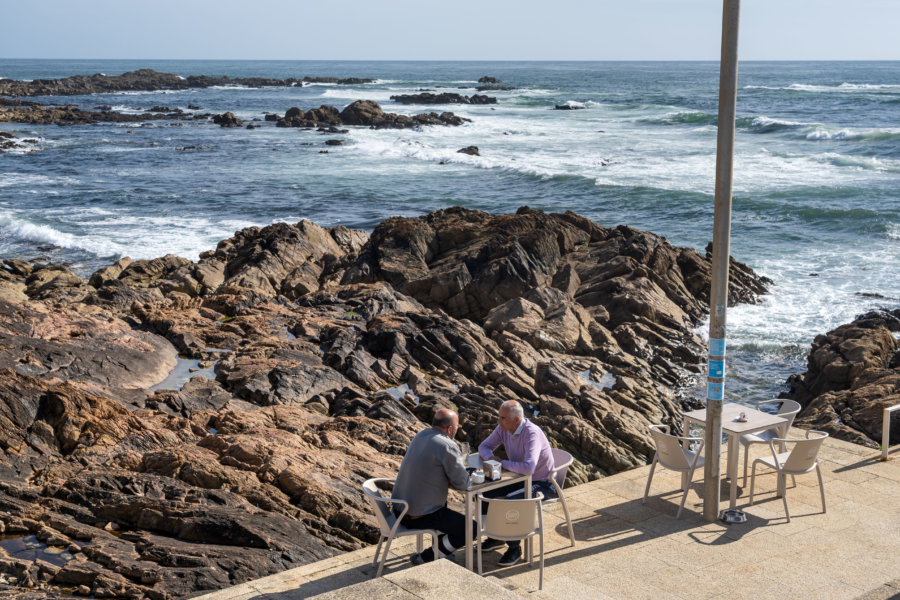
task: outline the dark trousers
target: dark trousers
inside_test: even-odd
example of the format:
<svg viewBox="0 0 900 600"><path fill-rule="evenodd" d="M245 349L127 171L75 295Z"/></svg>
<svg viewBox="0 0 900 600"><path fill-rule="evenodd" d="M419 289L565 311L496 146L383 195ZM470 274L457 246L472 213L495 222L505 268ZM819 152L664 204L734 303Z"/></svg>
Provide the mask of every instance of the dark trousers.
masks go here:
<svg viewBox="0 0 900 600"><path fill-rule="evenodd" d="M487 498L524 499L524 485L520 483L516 483L487 491L482 495ZM532 485L532 499L536 496L538 492L543 494L543 501L558 498L558 494L552 483L548 481L534 481ZM520 540L513 540L506 543L511 548L518 547L522 544ZM482 503L482 514L486 514L489 504L487 503Z"/></svg>
<svg viewBox="0 0 900 600"><path fill-rule="evenodd" d="M464 546L466 541L465 516L444 506L435 512L415 518L406 517L401 521L403 525L411 529L435 529L443 533L439 541L439 549L445 554ZM474 535L475 529L475 522L471 521Z"/></svg>

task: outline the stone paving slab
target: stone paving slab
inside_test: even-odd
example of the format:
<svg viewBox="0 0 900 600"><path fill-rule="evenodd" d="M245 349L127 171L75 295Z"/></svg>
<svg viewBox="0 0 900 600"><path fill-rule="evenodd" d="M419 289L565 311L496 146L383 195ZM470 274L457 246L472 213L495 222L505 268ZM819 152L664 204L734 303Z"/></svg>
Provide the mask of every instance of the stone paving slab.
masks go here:
<svg viewBox="0 0 900 600"><path fill-rule="evenodd" d="M484 553L485 578L464 571L464 553L458 551L455 565L445 560L412 568L408 560L416 541L410 537L394 541L382 578L374 579L373 546L203 596L203 600L276 600L357 598L440 599L453 595L468 598L501 598L629 600L646 598L651 600L726 599L781 597L833 598L837 600L900 600L900 457L879 462L876 451L829 438L820 452L826 491L827 512L823 513L816 474L797 477L795 486L788 482L787 499L792 518L788 524L782 500L775 493L775 476L757 474L755 504L748 505L749 487L739 478L738 506L749 516L746 524L731 525L703 520L702 475L692 483L681 519L674 519L681 497L679 474L657 468L646 505L642 502L649 466L566 489L577 544L571 548L561 504L546 510L544 590L538 591L538 568L524 563L504 568L496 564L503 550ZM727 507L728 485L724 480L721 490L722 508ZM762 456L763 450L754 447L752 457ZM803 437L803 431L792 430L793 437ZM431 582L445 583L431 591Z"/></svg>

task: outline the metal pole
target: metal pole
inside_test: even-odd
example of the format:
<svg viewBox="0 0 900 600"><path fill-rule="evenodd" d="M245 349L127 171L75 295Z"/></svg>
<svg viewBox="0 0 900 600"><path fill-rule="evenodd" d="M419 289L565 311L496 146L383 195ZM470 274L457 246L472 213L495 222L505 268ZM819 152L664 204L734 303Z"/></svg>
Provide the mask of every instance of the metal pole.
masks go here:
<svg viewBox="0 0 900 600"><path fill-rule="evenodd" d="M710 337L705 444L707 455L704 468L704 518L711 523L718 517L720 499L720 466L722 431L722 407L724 396L724 377L726 322L730 244L731 211L737 80L737 52L740 0L723 0L723 13L718 120L714 226L710 302Z"/></svg>

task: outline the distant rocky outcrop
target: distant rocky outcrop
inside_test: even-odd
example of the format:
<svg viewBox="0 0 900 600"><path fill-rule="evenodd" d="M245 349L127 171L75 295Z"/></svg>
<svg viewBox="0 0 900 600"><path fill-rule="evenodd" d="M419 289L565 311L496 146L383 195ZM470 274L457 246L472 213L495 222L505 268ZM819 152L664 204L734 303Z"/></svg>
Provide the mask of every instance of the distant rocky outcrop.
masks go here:
<svg viewBox="0 0 900 600"><path fill-rule="evenodd" d="M366 126L377 129L399 129L416 127L424 125L448 125L457 126L471 121L455 115L451 112L436 113L432 112L410 116L384 112L378 103L368 100L360 100L350 104L341 111L331 105L323 105L318 108L305 111L296 107L290 108L283 117L277 120L276 125L280 127L305 127L309 128L334 127L341 125Z"/></svg>
<svg viewBox="0 0 900 600"><path fill-rule="evenodd" d="M358 85L375 83L377 79L367 78L358 78L354 77L348 78L326 77L320 77L304 76L303 81L307 83L321 83L343 85Z"/></svg>
<svg viewBox="0 0 900 600"><path fill-rule="evenodd" d="M32 102L9 100L0 98L0 122L13 122L18 123L41 124L73 125L106 122L120 122L127 123L179 118L206 118L206 115L197 116L180 113L158 113L126 114L108 110L90 111L69 105L43 105Z"/></svg>
<svg viewBox="0 0 900 600"><path fill-rule="evenodd" d="M462 148L457 151L459 153L465 154L473 156L480 156L480 152L477 146L472 145L467 147Z"/></svg>
<svg viewBox="0 0 900 600"><path fill-rule="evenodd" d="M122 259L84 278L59 265L7 259L0 269L0 489L0 534L32 537L71 555L55 564L34 558L0 557L5 573L16 573L16 589L128 598L174 598L229 586L372 543L379 537L359 488L366 477L394 476L411 437L428 423L439 406L455 407L462 417L458 439L475 446L493 429L499 404L516 398L554 444L576 457L567 480L578 483L647 463L654 453L648 423L680 424L680 411L692 404L683 392L700 374L705 349L693 330L706 313L711 257L626 226L604 228L572 212L549 214L524 207L515 214L497 215L453 207L416 218L391 217L369 233L305 222L243 229L193 261L169 255L151 260ZM754 301L769 283L733 261L729 301ZM169 389L151 389L187 362L203 371ZM364 114L373 108L364 103L353 109Z"/></svg>
<svg viewBox="0 0 900 600"><path fill-rule="evenodd" d="M491 76L482 76L478 81L479 83L492 84L499 84L503 82L499 79Z"/></svg>
<svg viewBox="0 0 900 600"><path fill-rule="evenodd" d="M418 93L420 94L398 95L392 95L390 99L403 104L497 104L497 98L476 94L471 96L467 96L455 93L444 93L436 94L429 92Z"/></svg>
<svg viewBox="0 0 900 600"><path fill-rule="evenodd" d="M896 335L900 330L900 310L871 312L816 338L809 353L807 371L802 375L792 375L787 382L791 389L780 396L797 400L803 408L795 420L797 426L825 431L835 437L874 448L881 444L883 409L900 403L900 342ZM891 443L900 443L900 428L894 427L891 432Z"/></svg>

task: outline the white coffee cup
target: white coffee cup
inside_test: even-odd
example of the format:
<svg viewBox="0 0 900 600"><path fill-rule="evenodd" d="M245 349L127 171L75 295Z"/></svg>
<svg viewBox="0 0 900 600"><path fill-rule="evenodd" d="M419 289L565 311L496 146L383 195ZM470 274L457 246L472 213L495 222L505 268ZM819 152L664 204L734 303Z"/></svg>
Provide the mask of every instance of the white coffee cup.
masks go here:
<svg viewBox="0 0 900 600"><path fill-rule="evenodd" d="M485 482L485 476L483 472L473 472L470 477L473 484L480 484Z"/></svg>

